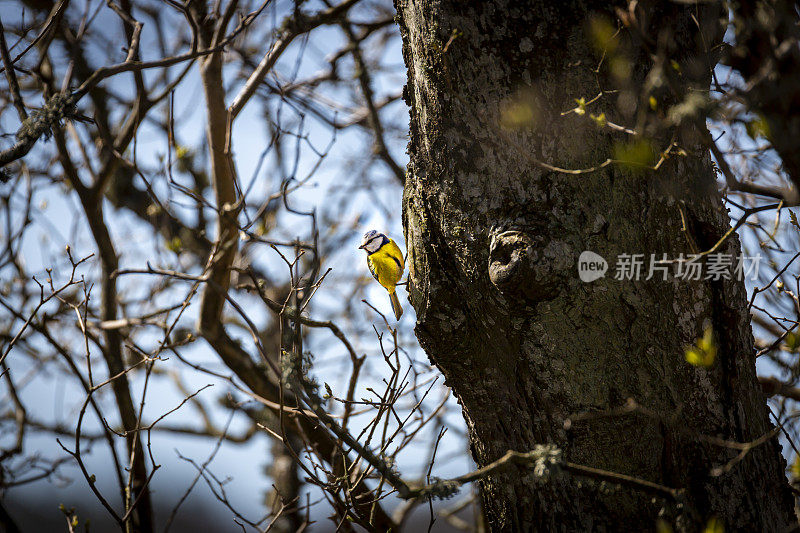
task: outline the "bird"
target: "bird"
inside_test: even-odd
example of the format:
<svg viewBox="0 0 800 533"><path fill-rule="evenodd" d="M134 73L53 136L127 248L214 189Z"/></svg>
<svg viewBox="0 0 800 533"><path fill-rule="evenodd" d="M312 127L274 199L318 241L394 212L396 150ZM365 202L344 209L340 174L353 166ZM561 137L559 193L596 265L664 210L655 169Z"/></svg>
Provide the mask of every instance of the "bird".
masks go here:
<svg viewBox="0 0 800 533"><path fill-rule="evenodd" d="M367 254L367 264L374 278L388 291L392 309L397 320L402 316L403 311L396 293L396 286L403 276L404 270L404 260L402 252L394 240L375 230L371 230L364 234L359 250L363 249Z"/></svg>

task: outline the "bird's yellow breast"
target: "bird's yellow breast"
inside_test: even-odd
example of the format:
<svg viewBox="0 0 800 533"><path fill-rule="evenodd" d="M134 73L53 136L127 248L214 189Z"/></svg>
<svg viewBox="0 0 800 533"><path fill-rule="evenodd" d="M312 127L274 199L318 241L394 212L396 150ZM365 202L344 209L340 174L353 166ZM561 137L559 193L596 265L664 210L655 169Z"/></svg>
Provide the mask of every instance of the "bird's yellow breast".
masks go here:
<svg viewBox="0 0 800 533"><path fill-rule="evenodd" d="M370 269L377 281L391 293L395 291L396 284L401 280L404 270L404 261L402 253L398 246L393 240L389 239L389 241L376 251L367 257Z"/></svg>

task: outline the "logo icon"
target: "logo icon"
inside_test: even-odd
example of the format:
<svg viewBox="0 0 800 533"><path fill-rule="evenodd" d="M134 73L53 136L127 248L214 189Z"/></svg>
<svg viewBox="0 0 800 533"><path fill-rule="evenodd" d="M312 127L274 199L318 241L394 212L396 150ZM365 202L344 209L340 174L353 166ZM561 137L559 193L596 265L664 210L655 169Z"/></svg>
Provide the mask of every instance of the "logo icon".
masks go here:
<svg viewBox="0 0 800 533"><path fill-rule="evenodd" d="M592 282L600 278L604 277L608 269L608 264L603 257L591 251L585 251L580 254L578 262L578 270L579 278L584 282Z"/></svg>

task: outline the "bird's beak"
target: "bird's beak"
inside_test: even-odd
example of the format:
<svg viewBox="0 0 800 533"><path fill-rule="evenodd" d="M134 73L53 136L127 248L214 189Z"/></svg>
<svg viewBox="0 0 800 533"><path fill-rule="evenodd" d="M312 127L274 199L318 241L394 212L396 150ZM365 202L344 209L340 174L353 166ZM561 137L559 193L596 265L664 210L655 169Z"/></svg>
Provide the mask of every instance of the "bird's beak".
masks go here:
<svg viewBox="0 0 800 533"><path fill-rule="evenodd" d="M364 246L363 244L358 247L359 249L363 249L365 248L365 244Z"/></svg>

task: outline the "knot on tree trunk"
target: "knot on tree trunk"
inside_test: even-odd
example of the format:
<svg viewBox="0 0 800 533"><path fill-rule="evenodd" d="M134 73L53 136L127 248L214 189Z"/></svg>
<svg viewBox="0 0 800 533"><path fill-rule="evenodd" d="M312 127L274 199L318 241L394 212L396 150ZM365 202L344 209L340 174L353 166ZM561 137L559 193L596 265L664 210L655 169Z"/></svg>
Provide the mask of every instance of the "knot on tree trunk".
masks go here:
<svg viewBox="0 0 800 533"><path fill-rule="evenodd" d="M534 236L524 231L516 229L492 230L490 241L488 270L490 281L505 296L536 302L552 299L557 293L557 278L552 266L545 261L542 253L543 245L543 238Z"/></svg>

